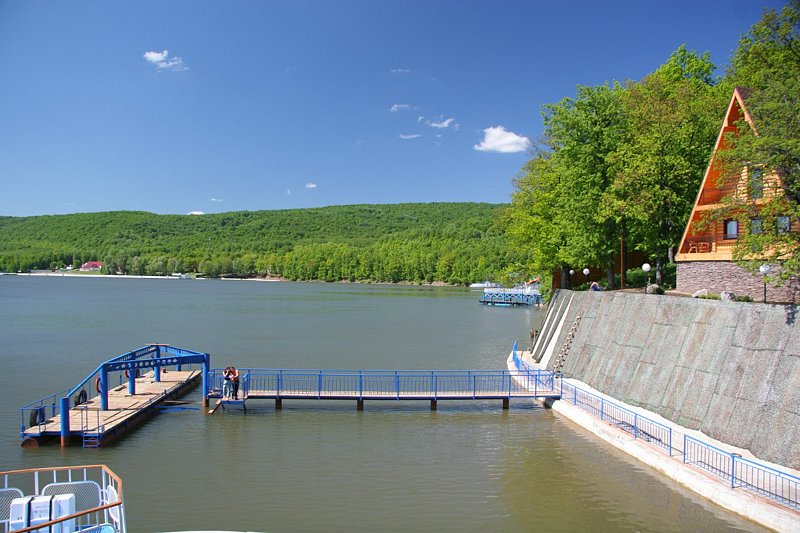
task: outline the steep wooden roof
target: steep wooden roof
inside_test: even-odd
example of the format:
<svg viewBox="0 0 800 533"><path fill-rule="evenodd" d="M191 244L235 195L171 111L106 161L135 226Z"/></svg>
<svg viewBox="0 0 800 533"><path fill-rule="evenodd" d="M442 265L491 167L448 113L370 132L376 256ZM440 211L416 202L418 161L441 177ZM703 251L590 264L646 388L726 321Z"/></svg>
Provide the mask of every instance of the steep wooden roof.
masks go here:
<svg viewBox="0 0 800 533"><path fill-rule="evenodd" d="M717 177L714 167L717 156L720 150L725 150L726 134L737 131L738 127L737 123L742 118L757 132L751 116L746 106L746 101L750 95L750 89L741 87L735 87L714 146L712 154L696 197L692 212L687 222L678 250L682 250L691 226L696 219L695 215L697 211L703 191L709 188L716 188L717 184L710 176Z"/></svg>

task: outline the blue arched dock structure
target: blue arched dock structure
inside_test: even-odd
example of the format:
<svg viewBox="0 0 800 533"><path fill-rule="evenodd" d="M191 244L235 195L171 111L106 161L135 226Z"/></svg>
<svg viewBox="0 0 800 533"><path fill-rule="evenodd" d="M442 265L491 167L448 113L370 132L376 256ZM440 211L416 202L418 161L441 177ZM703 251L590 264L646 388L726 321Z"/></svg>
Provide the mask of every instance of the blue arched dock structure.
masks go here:
<svg viewBox="0 0 800 533"><path fill-rule="evenodd" d="M21 407L21 435L24 445L35 445L59 437L63 447L76 439L85 447L96 447L119 436L157 410L165 401L179 397L202 382L204 398L208 391L207 377L210 369L210 355L165 344L150 344L103 362L82 381L70 389L66 389Z"/></svg>

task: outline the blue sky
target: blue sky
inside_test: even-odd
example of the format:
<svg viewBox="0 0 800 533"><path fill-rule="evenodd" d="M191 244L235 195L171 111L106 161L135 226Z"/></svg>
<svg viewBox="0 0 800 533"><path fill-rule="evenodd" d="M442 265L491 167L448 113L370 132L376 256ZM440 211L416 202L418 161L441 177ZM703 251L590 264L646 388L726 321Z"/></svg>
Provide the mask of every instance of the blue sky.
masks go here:
<svg viewBox="0 0 800 533"><path fill-rule="evenodd" d="M526 143L542 134L541 106L575 94L575 85L638 79L657 68L680 45L710 53L715 64L724 68L741 35L760 18L763 8L780 8L783 2L739 0L663 1L293 1L139 1L135 2L0 0L0 215L20 216L122 210L177 214L312 207L338 204L471 201L508 202L516 175L529 157Z"/></svg>

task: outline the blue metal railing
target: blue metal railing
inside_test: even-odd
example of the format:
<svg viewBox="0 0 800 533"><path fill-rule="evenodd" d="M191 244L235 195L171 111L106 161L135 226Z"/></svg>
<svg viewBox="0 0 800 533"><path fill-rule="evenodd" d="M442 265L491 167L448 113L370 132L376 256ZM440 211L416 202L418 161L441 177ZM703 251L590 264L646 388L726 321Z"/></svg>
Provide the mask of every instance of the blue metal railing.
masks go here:
<svg viewBox="0 0 800 533"><path fill-rule="evenodd" d="M733 488L741 487L752 492L759 494L791 508L800 509L800 478L745 458L737 454L725 451L687 435L684 435L684 463L697 466L713 474L726 482Z"/></svg>
<svg viewBox="0 0 800 533"><path fill-rule="evenodd" d="M796 509L800 509L800 478L773 468L720 449L684 434L683 463L695 465L713 474L726 482L733 488L740 487L771 499L780 504ZM561 399L571 403L601 419L609 422L637 438L650 442L672 455L672 429L604 398L562 381L561 387L562 392ZM513 360L516 368L522 371L535 368L523 361L518 352L518 346L516 341L513 348Z"/></svg>
<svg viewBox="0 0 800 533"><path fill-rule="evenodd" d="M479 300L480 303L492 305L535 305L542 304L543 300L538 290L532 290L516 288L485 288Z"/></svg>
<svg viewBox="0 0 800 533"><path fill-rule="evenodd" d="M672 429L602 397L591 393L559 379L561 387L561 398L575 405L597 417L610 423L629 433L635 437L652 443L672 454ZM537 369L522 359L518 351L518 343L515 341L512 351L512 358L516 368L522 372L539 371Z"/></svg>
<svg viewBox="0 0 800 533"><path fill-rule="evenodd" d="M685 434L683 458L684 463L693 464L713 474L726 482L733 488L740 487L769 498L783 505L800 510L800 478L707 444ZM561 387L562 392L561 399L567 401L629 433L636 438L652 443L672 455L672 429L604 398L562 381ZM522 371L534 368L519 357L517 342L513 348L513 360L517 369Z"/></svg>
<svg viewBox="0 0 800 533"><path fill-rule="evenodd" d="M672 441L672 428L639 414L616 403L565 382L562 386L562 400L567 401L580 408L632 435L635 439L640 439L655 445L671 455L673 450Z"/></svg>
<svg viewBox="0 0 800 533"><path fill-rule="evenodd" d="M534 397L542 395L552 395L555 384L553 373L549 371L534 370L530 372L520 372L480 370L355 370L259 369L240 369L241 381L240 396L245 397L287 397L369 399L424 399L457 398L469 399L519 397ZM209 374L211 396L217 397L221 394L223 378L221 369L214 369Z"/></svg>
<svg viewBox="0 0 800 533"><path fill-rule="evenodd" d="M25 429L29 427L37 427L39 432L42 431L45 421L60 414L60 398L69 393L70 389L66 389L20 407L21 423L21 433L24 433Z"/></svg>
<svg viewBox="0 0 800 533"><path fill-rule="evenodd" d="M562 381L560 376L556 376L555 372L539 369L524 361L520 355L518 349L518 342L515 341L512 350L512 359L517 370L525 376L531 375L539 387L555 389L557 387L561 390ZM515 377L520 380L521 375L517 374Z"/></svg>

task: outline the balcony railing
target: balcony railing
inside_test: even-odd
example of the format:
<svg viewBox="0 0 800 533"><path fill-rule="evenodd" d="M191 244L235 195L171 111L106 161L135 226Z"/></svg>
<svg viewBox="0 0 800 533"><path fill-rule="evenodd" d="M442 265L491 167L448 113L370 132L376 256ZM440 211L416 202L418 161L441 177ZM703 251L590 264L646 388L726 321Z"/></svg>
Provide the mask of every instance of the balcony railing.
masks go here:
<svg viewBox="0 0 800 533"><path fill-rule="evenodd" d="M724 188L706 188L701 191L698 205L708 205L719 204L724 197L729 195L734 192L735 189L731 187L726 187Z"/></svg>

